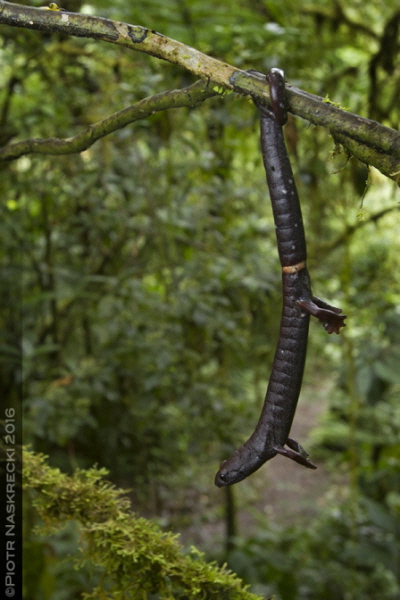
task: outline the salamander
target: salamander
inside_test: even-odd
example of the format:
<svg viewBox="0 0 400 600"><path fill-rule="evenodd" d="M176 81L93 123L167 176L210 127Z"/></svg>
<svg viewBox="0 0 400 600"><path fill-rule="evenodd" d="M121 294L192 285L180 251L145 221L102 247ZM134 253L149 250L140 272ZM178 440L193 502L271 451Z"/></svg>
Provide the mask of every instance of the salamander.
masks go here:
<svg viewBox="0 0 400 600"><path fill-rule="evenodd" d="M255 429L249 439L226 460L222 462L214 483L219 487L239 482L258 469L267 461L279 454L291 459L304 466L312 469L316 468L301 445L289 436L296 409L302 381L306 356L310 315L319 319L328 333L339 333L341 327L345 326L341 309L332 306L312 295L310 277L306 265L307 256L306 241L299 199L284 139L282 127L287 120L284 75L282 70L273 68L268 72L267 79L269 84L271 109L254 99L260 113L261 147L275 223L278 252L282 270L282 284L283 302L279 336L273 362L272 370L261 414Z"/></svg>

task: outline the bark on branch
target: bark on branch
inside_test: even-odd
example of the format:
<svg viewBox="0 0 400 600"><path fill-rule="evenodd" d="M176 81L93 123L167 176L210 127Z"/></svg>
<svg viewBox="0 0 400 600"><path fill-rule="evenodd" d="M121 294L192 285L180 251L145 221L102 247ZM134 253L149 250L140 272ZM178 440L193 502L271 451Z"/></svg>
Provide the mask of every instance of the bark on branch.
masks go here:
<svg viewBox="0 0 400 600"><path fill-rule="evenodd" d="M142 52L181 66L195 75L206 81L211 92L231 90L244 95L251 95L268 102L268 88L264 79L253 73L245 72L202 53L193 48L144 27L92 16L66 12L48 11L26 6L17 5L0 0L0 23L42 31L96 39L123 46ZM340 142L347 151L366 164L371 165L400 184L400 133L376 122L345 111L325 101L320 97L305 92L293 86L286 85L288 110L316 125L322 125L328 129L336 141Z"/></svg>
<svg viewBox="0 0 400 600"><path fill-rule="evenodd" d="M61 139L57 138L30 138L0 148L0 160L12 160L24 155L34 153L56 155L78 153L85 150L102 137L124 127L133 122L147 117L159 111L187 106L192 107L217 93L207 86L206 82L200 80L189 87L177 90L166 91L144 99L133 105L119 111L96 123L90 125L74 137Z"/></svg>

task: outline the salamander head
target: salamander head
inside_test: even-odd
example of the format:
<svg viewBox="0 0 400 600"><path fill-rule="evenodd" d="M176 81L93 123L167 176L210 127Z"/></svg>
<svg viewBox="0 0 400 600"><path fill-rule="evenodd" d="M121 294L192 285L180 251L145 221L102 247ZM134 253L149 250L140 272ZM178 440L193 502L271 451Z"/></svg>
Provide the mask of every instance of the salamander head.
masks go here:
<svg viewBox="0 0 400 600"><path fill-rule="evenodd" d="M236 483L246 478L249 473L241 470L241 465L239 464L236 466L233 465L231 459L227 459L221 463L220 468L215 477L215 485L218 487L222 487Z"/></svg>
<svg viewBox="0 0 400 600"><path fill-rule="evenodd" d="M262 466L268 460L278 453L272 447L268 453L264 452L257 453L249 446L244 445L234 452L229 459L222 462L214 480L216 487L222 487L240 482Z"/></svg>

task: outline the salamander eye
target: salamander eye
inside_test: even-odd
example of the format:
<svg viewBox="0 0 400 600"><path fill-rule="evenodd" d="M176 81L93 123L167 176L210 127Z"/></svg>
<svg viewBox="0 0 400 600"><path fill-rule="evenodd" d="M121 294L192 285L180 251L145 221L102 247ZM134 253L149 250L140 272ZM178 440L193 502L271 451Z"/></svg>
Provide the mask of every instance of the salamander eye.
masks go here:
<svg viewBox="0 0 400 600"><path fill-rule="evenodd" d="M222 487L226 485L229 485L229 481L228 472L226 472L226 471L222 473L220 471L216 474L215 481L215 485L218 487Z"/></svg>

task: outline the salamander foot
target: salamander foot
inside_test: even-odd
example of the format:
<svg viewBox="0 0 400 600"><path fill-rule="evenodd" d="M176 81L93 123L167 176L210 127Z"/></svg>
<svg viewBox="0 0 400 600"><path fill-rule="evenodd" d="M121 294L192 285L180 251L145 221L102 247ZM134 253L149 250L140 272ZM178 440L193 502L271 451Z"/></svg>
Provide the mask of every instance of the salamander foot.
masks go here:
<svg viewBox="0 0 400 600"><path fill-rule="evenodd" d="M314 316L321 322L325 329L329 334L334 333L339 334L341 327L345 327L347 325L343 322L348 315L341 315L342 309L332 306L317 297L313 297L312 300L302 301L298 301L298 303L305 311Z"/></svg>

